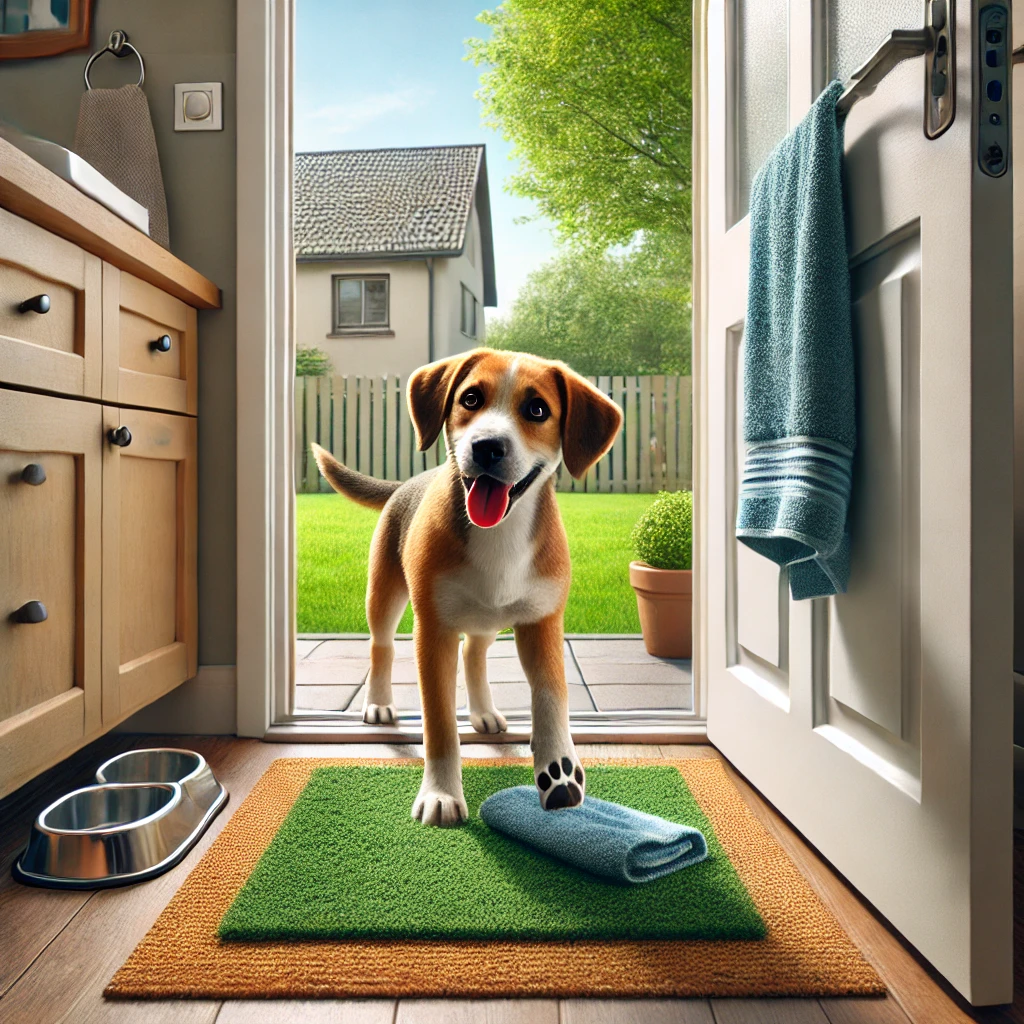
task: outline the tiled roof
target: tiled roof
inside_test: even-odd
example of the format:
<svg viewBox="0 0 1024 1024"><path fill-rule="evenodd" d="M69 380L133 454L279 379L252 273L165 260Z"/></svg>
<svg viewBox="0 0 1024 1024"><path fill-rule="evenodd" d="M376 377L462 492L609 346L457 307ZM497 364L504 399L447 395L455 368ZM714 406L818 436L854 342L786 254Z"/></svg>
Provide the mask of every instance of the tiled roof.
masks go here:
<svg viewBox="0 0 1024 1024"><path fill-rule="evenodd" d="M295 251L298 257L444 253L461 251L479 176L486 173L483 164L484 146L478 145L390 149L297 153L295 159L294 232Z"/></svg>

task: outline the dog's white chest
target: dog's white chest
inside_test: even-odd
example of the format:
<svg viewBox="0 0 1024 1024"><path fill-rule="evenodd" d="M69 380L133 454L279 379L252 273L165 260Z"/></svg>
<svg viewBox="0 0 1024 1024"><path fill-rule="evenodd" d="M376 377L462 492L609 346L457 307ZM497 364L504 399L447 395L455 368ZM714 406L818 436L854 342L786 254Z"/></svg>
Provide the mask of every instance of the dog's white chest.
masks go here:
<svg viewBox="0 0 1024 1024"><path fill-rule="evenodd" d="M435 599L439 614L449 627L468 632L498 631L521 623L534 622L552 613L558 606L562 590L557 582L537 575L533 567L535 544L531 536L532 518L525 508L515 510L500 526L487 530L473 529L467 545L467 562L455 572L438 578L435 588Z"/></svg>

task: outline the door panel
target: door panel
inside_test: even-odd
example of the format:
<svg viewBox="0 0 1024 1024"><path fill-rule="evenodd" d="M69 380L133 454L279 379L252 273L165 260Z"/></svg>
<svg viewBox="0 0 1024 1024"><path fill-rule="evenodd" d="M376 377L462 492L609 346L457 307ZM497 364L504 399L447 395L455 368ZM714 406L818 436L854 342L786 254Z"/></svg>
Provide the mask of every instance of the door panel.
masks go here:
<svg viewBox="0 0 1024 1024"><path fill-rule="evenodd" d="M790 0L786 52L781 56L766 27L764 43L736 20L744 7L735 0L711 0L708 17L708 287L702 432L706 457L705 666L709 738L962 994L978 1004L1007 1001L1012 994L1011 905L1011 473L1012 401L1010 176L991 178L977 166L975 137L975 6L962 0L956 8L957 114L948 132L931 141L923 133L925 57L904 61L852 109L846 123L844 167L858 387L858 439L850 514L853 562L847 594L797 603L789 600L785 573L738 544L735 537L736 502L742 465L742 326L745 315L749 227L743 190L757 169L740 163L747 99L737 84L749 68L774 60L775 71L758 71L764 82L788 80L788 95L775 90L765 124L797 123L824 82L816 68L857 66L893 28L921 26L922 8L903 0L855 5Z"/></svg>
<svg viewBox="0 0 1024 1024"><path fill-rule="evenodd" d="M81 397L99 398L101 381L101 260L69 242L0 208L0 382ZM24 310L20 308L25 301L45 295L50 302Z"/></svg>
<svg viewBox="0 0 1024 1024"><path fill-rule="evenodd" d="M746 216L750 185L757 170L774 146L788 131L788 46L789 0L732 0L730 12L732 16L730 30L734 55L733 138L734 189L730 223Z"/></svg>
<svg viewBox="0 0 1024 1024"><path fill-rule="evenodd" d="M197 411L197 321L195 309L149 284L108 264L103 264L104 315L104 352L103 397L105 401L195 415Z"/></svg>
<svg viewBox="0 0 1024 1024"><path fill-rule="evenodd" d="M101 414L94 404L6 390L0 392L0 687L0 797L66 755L99 730L101 709L100 644ZM32 605L33 616L27 616L29 602L40 602L45 612ZM22 608L29 621L19 620Z"/></svg>
<svg viewBox="0 0 1024 1024"><path fill-rule="evenodd" d="M919 383L920 242L916 234L852 270L854 340L857 363L859 432L850 513L851 540L858 550L847 593L830 600L829 693L831 698L896 737L904 736L904 701L919 684L920 612L919 606L920 546L919 483L915 469L920 463Z"/></svg>
<svg viewBox="0 0 1024 1024"><path fill-rule="evenodd" d="M826 21L828 79L846 79L870 57L891 29L913 29L921 26L923 7L921 0L887 0L883 5L877 0L827 0L824 16Z"/></svg>
<svg viewBox="0 0 1024 1024"><path fill-rule="evenodd" d="M104 432L127 426L132 438L124 448L107 441L104 457L103 586L103 722L114 723L197 673L196 516L196 421L191 417L104 406Z"/></svg>

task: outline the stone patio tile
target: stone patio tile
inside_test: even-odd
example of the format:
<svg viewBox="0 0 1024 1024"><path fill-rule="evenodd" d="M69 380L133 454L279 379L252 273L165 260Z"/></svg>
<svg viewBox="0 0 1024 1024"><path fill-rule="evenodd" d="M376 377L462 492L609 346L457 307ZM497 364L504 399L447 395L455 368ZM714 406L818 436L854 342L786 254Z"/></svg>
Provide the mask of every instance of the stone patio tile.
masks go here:
<svg viewBox="0 0 1024 1024"><path fill-rule="evenodd" d="M494 683L492 690L495 706L501 712L530 710L530 689L528 683ZM420 711L419 686L403 683L392 686L395 704L399 711ZM572 711L591 711L595 708L585 687L578 687L569 689L569 706ZM468 695L463 685L458 685L456 692L457 709L464 710L468 707ZM364 688L360 687L352 699L348 710L360 710L364 697Z"/></svg>
<svg viewBox="0 0 1024 1024"><path fill-rule="evenodd" d="M414 684L418 683L418 675L415 660L411 658L398 659L396 656L392 666L392 682L395 684Z"/></svg>
<svg viewBox="0 0 1024 1024"><path fill-rule="evenodd" d="M661 661L647 653L642 639L609 639L592 638L583 640L577 639L567 641L578 659L598 659L608 661Z"/></svg>
<svg viewBox="0 0 1024 1024"><path fill-rule="evenodd" d="M299 639L296 643L296 657L300 660L306 657L314 651L323 641L317 640L309 640Z"/></svg>
<svg viewBox="0 0 1024 1024"><path fill-rule="evenodd" d="M500 712L531 710L531 692L528 682L497 682L490 685L495 706ZM570 687L568 692L570 711L593 711L594 707L585 687ZM464 691L460 685L459 690L460 697L459 708L467 706L468 702Z"/></svg>
<svg viewBox="0 0 1024 1024"><path fill-rule="evenodd" d="M692 706L692 687L688 685L598 685L588 687L599 711L650 710L668 709L677 710L690 710Z"/></svg>
<svg viewBox="0 0 1024 1024"><path fill-rule="evenodd" d="M296 663L296 682L298 686L319 685L347 685L358 686L363 682L369 669L369 657L362 658L338 658L326 660L305 659Z"/></svg>
<svg viewBox="0 0 1024 1024"><path fill-rule="evenodd" d="M333 639L321 641L315 651L309 656L311 660L318 660L344 657L351 658L369 658L369 641L365 639Z"/></svg>
<svg viewBox="0 0 1024 1024"><path fill-rule="evenodd" d="M394 703L399 711L420 711L420 705L418 689L417 685L403 684L393 686ZM352 699L349 710L361 710L365 696L365 687L360 687Z"/></svg>
<svg viewBox="0 0 1024 1024"><path fill-rule="evenodd" d="M690 660L673 661L657 659L648 661L626 662L587 658L578 658L579 666L587 685L615 684L632 685L681 683L689 686L692 678Z"/></svg>
<svg viewBox="0 0 1024 1024"><path fill-rule="evenodd" d="M346 710L352 698L361 687L353 685L348 686L312 685L314 686L304 686L296 692L296 708L301 710L334 711Z"/></svg>

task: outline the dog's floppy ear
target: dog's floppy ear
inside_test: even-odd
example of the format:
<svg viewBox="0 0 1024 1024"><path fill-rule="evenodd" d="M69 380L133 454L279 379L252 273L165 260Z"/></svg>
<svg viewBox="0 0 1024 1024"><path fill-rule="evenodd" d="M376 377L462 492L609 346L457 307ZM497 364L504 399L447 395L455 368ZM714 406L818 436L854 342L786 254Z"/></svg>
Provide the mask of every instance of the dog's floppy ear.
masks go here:
<svg viewBox="0 0 1024 1024"><path fill-rule="evenodd" d="M561 426L563 462L572 476L579 479L609 450L622 424L622 412L616 404L582 377L564 365L559 365L556 372L563 406Z"/></svg>
<svg viewBox="0 0 1024 1024"><path fill-rule="evenodd" d="M415 428L419 451L426 451L435 443L447 418L451 411L455 390L475 363L482 357L483 349L473 351L431 363L416 370L409 379L407 395L410 414Z"/></svg>

